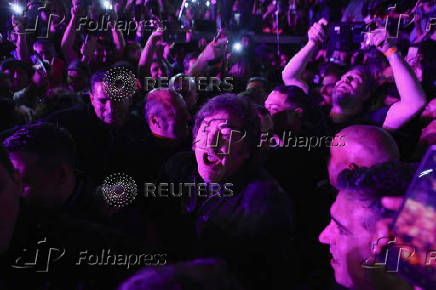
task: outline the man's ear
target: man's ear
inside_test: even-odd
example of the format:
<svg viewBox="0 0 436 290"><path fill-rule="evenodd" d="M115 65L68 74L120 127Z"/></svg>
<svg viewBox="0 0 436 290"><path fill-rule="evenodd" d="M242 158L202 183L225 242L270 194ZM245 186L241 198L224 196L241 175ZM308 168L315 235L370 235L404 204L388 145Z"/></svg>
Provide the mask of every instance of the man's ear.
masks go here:
<svg viewBox="0 0 436 290"><path fill-rule="evenodd" d="M71 176L72 172L70 167L65 163L64 163L60 165L58 169L56 169L55 176L56 180L55 181L57 185L62 185L66 183L69 179Z"/></svg>
<svg viewBox="0 0 436 290"><path fill-rule="evenodd" d="M153 114L149 116L149 122L152 126L157 128L161 128L161 119L157 116Z"/></svg>
<svg viewBox="0 0 436 290"><path fill-rule="evenodd" d="M299 107L295 108L294 110L298 115L302 115L303 113L303 109Z"/></svg>

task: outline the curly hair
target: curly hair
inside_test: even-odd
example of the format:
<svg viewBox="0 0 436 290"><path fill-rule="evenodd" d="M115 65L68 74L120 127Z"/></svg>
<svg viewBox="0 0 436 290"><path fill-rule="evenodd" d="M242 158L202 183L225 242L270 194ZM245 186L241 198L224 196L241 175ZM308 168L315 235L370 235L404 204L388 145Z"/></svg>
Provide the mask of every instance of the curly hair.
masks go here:
<svg viewBox="0 0 436 290"><path fill-rule="evenodd" d="M337 180L337 188L341 191L346 191L351 199L366 203L368 208L374 212L377 219L392 216L393 212L385 209L381 203L381 199L385 196L404 196L409 185L418 167L414 164L409 164L396 161L392 161L376 165L370 168L365 168L347 169L341 172ZM362 225L368 230L373 229L376 223L366 219Z"/></svg>

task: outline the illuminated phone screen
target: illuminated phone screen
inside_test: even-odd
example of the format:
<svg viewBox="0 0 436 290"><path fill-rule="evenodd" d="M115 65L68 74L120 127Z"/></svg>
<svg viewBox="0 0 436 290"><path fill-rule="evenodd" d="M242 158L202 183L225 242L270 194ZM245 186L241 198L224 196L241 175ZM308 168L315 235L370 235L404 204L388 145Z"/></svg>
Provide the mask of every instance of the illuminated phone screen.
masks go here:
<svg viewBox="0 0 436 290"><path fill-rule="evenodd" d="M436 171L436 146L432 146L428 151L421 163L419 169L407 191L403 205L396 218L393 229L398 242L409 247L414 250L413 254L408 256L405 262L403 269L400 268L400 272L407 272L407 276L416 283L424 286L430 283L435 285L436 279Z"/></svg>

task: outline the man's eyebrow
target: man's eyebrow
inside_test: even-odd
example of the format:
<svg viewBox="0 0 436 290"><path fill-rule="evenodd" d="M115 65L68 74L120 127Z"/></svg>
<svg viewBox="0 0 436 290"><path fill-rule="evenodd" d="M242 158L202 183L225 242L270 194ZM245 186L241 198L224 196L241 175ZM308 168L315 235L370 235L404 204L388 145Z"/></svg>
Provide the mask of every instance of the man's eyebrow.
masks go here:
<svg viewBox="0 0 436 290"><path fill-rule="evenodd" d="M331 218L339 227L348 232L349 232L349 230L335 218L332 216L331 217Z"/></svg>

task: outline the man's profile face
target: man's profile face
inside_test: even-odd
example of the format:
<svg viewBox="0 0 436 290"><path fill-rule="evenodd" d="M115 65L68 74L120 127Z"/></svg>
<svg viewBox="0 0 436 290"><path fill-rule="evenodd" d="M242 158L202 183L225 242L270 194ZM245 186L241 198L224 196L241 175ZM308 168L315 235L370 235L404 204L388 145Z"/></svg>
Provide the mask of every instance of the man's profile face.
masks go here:
<svg viewBox="0 0 436 290"><path fill-rule="evenodd" d="M287 98L287 94L284 94L277 91L272 91L268 96L265 102L265 108L270 112L271 116L279 112L292 110L291 106L290 105L286 103Z"/></svg>
<svg viewBox="0 0 436 290"><path fill-rule="evenodd" d="M172 98L171 106L174 108L171 112L166 112L165 120L167 132L166 131L166 136L171 137L169 138L175 139L182 140L189 136L190 132L189 127L189 121L191 120L191 116L188 110L185 102L182 98L177 96L177 97Z"/></svg>
<svg viewBox="0 0 436 290"><path fill-rule="evenodd" d="M265 107L271 115L274 123L274 128L276 132L280 132L284 130L294 129L295 131L299 131L299 127L298 122L301 115L297 114L303 111L299 108L294 108L291 104L287 103L287 94L284 94L277 91L272 91L268 96L265 102Z"/></svg>
<svg viewBox="0 0 436 290"><path fill-rule="evenodd" d="M113 100L106 94L105 90L105 86L103 82L98 82L94 84L90 99L96 115L100 120L107 124L112 125L117 127L121 127L126 119L129 111L130 99L123 98L120 100Z"/></svg>
<svg viewBox="0 0 436 290"><path fill-rule="evenodd" d="M54 173L40 167L42 166L38 163L39 157L35 154L23 151L17 151L9 154L12 164L18 173L23 185L23 195L26 200L37 202L48 198L58 193L56 187Z"/></svg>
<svg viewBox="0 0 436 290"><path fill-rule="evenodd" d="M194 141L193 149L194 149L198 167L198 172L203 179L207 182L219 182L224 178L230 177L241 168L249 157L250 153L246 149L246 143L243 137L244 133L241 120L233 114L226 111L219 111L206 117L202 122L198 130L197 135Z"/></svg>
<svg viewBox="0 0 436 290"><path fill-rule="evenodd" d="M374 214L371 210L365 207L365 203L352 199L352 193L345 191L340 191L330 210L331 217L331 221L319 236L319 241L324 244L328 244L330 248L330 252L332 256L331 265L334 269L336 282L348 288L352 288L359 284L364 278L364 270L361 266L361 262L370 257L373 233L363 226L365 220L372 218Z"/></svg>
<svg viewBox="0 0 436 290"><path fill-rule="evenodd" d="M16 219L18 215L19 207L20 188L17 183L10 175L4 167L4 166L0 164L0 254L1 254L7 251L9 246L10 240L12 236Z"/></svg>

